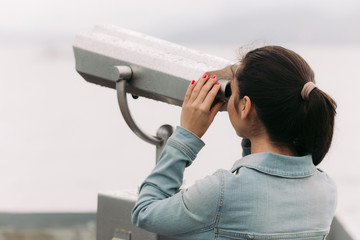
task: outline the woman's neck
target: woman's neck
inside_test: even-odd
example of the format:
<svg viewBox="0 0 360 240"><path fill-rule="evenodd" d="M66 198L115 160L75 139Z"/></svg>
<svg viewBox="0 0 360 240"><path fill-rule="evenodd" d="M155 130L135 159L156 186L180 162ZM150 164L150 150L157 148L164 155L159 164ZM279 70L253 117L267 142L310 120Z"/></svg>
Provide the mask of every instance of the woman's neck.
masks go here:
<svg viewBox="0 0 360 240"><path fill-rule="evenodd" d="M270 152L283 155L291 156L295 156L297 155L294 151L289 148L285 146L282 146L276 145L266 136L256 136L258 137L254 137L250 138L251 144L251 153L254 154L252 153Z"/></svg>

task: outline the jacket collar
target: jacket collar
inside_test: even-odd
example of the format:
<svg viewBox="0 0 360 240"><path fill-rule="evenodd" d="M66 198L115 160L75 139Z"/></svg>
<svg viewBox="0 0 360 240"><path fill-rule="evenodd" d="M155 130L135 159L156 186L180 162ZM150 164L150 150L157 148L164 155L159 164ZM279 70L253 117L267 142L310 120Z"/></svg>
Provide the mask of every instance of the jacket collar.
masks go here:
<svg viewBox="0 0 360 240"><path fill-rule="evenodd" d="M298 157L288 156L267 152L262 153L250 154L236 161L231 169L231 173L237 171L242 167L246 167L271 175L288 178L301 178L310 176L315 173L316 169L312 161L311 155L302 156Z"/></svg>

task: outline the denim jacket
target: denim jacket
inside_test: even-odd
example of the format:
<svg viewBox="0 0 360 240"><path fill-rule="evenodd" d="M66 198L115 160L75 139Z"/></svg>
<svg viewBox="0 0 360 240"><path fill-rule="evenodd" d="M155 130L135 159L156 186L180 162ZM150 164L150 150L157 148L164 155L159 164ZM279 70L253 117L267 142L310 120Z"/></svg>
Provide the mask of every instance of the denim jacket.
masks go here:
<svg viewBox="0 0 360 240"><path fill-rule="evenodd" d="M214 174L196 182L193 186L177 192L182 183L184 169L190 165L204 144L198 137L181 127L178 127L168 141L161 155L158 163L152 172L141 185L138 200L132 212L132 220L134 224L149 231L179 239L195 239L199 240L220 239L313 239L324 239L328 233L335 211L337 194L335 185L325 172L318 169L313 165L311 155L299 157L291 157L267 152L247 155L236 162L230 171L218 170Z"/></svg>

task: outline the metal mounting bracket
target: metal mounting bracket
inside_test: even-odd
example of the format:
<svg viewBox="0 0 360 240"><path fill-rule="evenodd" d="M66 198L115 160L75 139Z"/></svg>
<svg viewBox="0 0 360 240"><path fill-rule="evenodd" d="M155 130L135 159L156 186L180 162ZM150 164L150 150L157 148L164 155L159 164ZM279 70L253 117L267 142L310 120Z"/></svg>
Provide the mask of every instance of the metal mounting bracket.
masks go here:
<svg viewBox="0 0 360 240"><path fill-rule="evenodd" d="M157 149L156 152L156 163L158 160L161 152L167 140L173 132L173 127L169 125L164 125L159 128L156 136L147 133L140 128L136 123L132 117L129 109L127 100L126 91L126 87L132 76L132 69L127 66L115 66L115 70L117 71L118 77L118 81L116 81L116 87L118 103L123 117L125 121L131 130L139 137L143 140L151 144L155 145Z"/></svg>

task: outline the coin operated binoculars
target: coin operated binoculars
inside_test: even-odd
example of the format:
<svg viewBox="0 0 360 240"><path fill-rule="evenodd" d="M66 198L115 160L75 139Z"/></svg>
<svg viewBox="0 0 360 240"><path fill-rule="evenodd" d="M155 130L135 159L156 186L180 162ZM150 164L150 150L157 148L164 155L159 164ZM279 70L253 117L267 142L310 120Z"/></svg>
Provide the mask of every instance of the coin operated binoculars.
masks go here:
<svg viewBox="0 0 360 240"><path fill-rule="evenodd" d="M204 72L215 73L221 84L221 89L218 94L215 101L226 101L231 94L230 83L232 76L223 71L218 72L215 70L226 68L232 68L230 61L196 51L162 40L132 31L114 26L97 26L90 32L77 35L73 45L77 72L89 82L116 89L119 106L124 119L132 131L143 140L156 146L156 159L158 159L167 140L173 132L173 127L169 125L164 125L160 127L155 135L148 134L137 125L130 113L127 101L127 92L135 97L144 97L174 105L181 106L187 89L191 81L200 77ZM118 240L171 239L167 237L157 235L138 228L131 224L131 210L135 203L137 197L135 193L120 191L116 192L99 193L98 198L97 223L97 240L109 240L114 239ZM226 112L226 103L221 110Z"/></svg>

